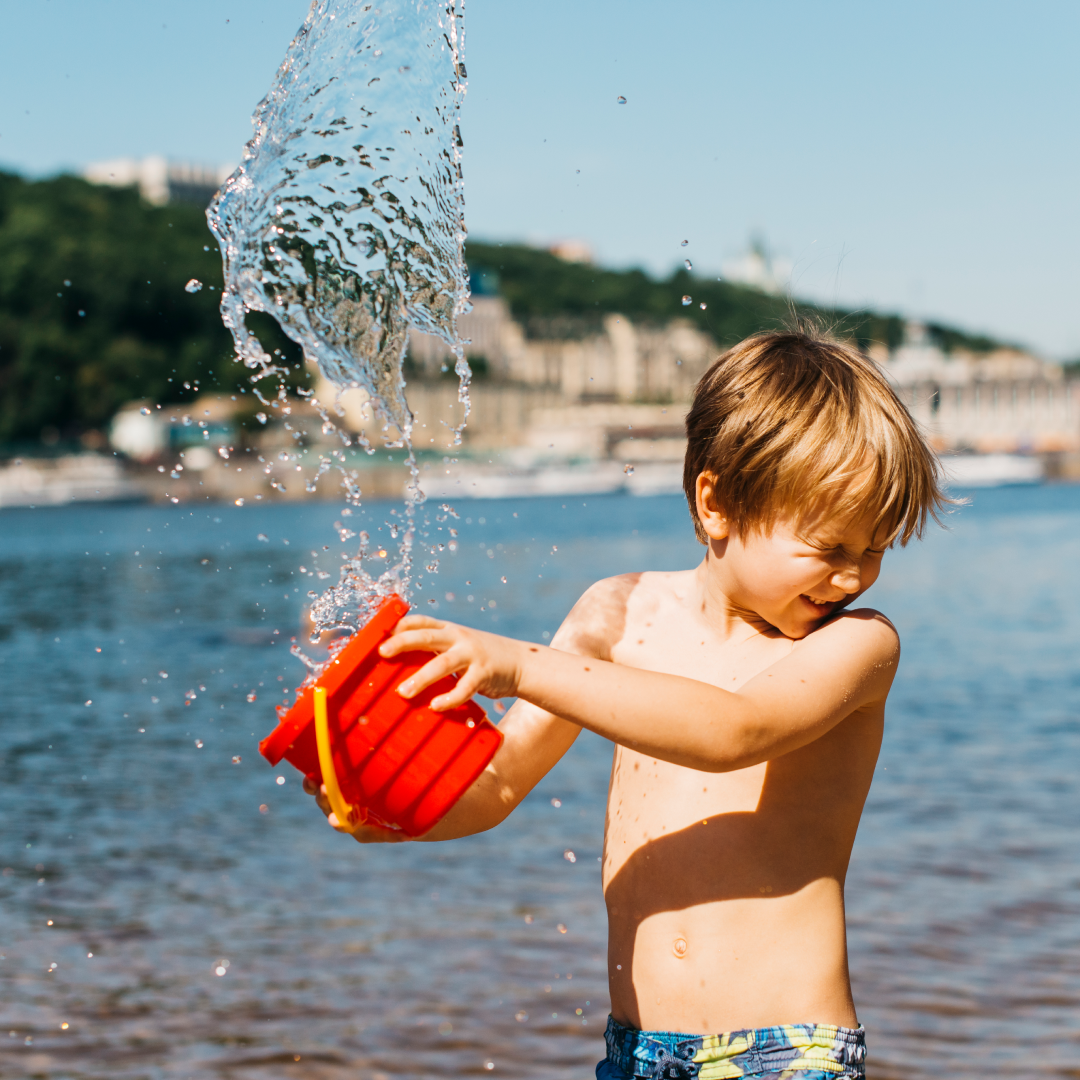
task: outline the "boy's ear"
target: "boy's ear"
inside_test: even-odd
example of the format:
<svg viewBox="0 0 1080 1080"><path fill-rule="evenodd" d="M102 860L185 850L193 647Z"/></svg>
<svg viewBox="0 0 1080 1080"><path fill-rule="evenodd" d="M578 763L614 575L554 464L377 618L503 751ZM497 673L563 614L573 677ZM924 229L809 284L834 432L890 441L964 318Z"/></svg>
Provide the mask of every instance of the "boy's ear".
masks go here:
<svg viewBox="0 0 1080 1080"><path fill-rule="evenodd" d="M698 475L696 483L696 507L698 519L703 530L710 539L717 540L727 539L730 532L728 521L725 513L716 500L715 476L707 472L703 472Z"/></svg>

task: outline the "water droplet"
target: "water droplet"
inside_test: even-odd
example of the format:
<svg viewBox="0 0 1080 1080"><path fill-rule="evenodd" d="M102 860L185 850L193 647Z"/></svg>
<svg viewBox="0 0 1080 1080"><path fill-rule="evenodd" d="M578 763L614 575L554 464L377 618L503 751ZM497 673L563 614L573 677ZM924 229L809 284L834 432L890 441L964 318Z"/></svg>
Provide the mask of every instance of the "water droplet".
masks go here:
<svg viewBox="0 0 1080 1080"><path fill-rule="evenodd" d="M203 288L203 284L197 278L191 278L186 284L184 288L187 293L193 294L198 292Z"/></svg>
<svg viewBox="0 0 1080 1080"><path fill-rule="evenodd" d="M276 776L276 784L280 786L286 784L286 779L283 775Z"/></svg>
<svg viewBox="0 0 1080 1080"><path fill-rule="evenodd" d="M61 1022L60 1027L61 1030L68 1030L70 1026L68 1022Z"/></svg>
<svg viewBox="0 0 1080 1080"><path fill-rule="evenodd" d="M92 705L92 701L93 700L89 699L84 702L87 707Z"/></svg>
<svg viewBox="0 0 1080 1080"><path fill-rule="evenodd" d="M577 859L576 854L572 850L568 849L564 851L563 856L565 860L571 863L576 863Z"/></svg>
<svg viewBox="0 0 1080 1080"><path fill-rule="evenodd" d="M234 755L231 760L233 764L237 764L241 763L242 759L240 755Z"/></svg>
<svg viewBox="0 0 1080 1080"><path fill-rule="evenodd" d="M261 542L268 542L268 536L262 532L257 535L257 540Z"/></svg>
<svg viewBox="0 0 1080 1080"><path fill-rule="evenodd" d="M558 923L556 927L557 931L561 934L566 934L568 931L566 925L562 923Z"/></svg>
<svg viewBox="0 0 1080 1080"><path fill-rule="evenodd" d="M166 679L169 677L167 671L162 670L158 672L159 678Z"/></svg>
<svg viewBox="0 0 1080 1080"><path fill-rule="evenodd" d="M684 260L684 264L687 271L691 271L693 268L692 261L688 258Z"/></svg>
<svg viewBox="0 0 1080 1080"><path fill-rule="evenodd" d="M681 300L683 306L689 306L692 302L692 297L688 294L682 296L682 302Z"/></svg>
<svg viewBox="0 0 1080 1080"><path fill-rule="evenodd" d="M704 301L699 304L700 309L704 311L707 307L707 305Z"/></svg>
<svg viewBox="0 0 1080 1080"><path fill-rule="evenodd" d="M269 808L267 804L260 804L259 809L260 814L266 814L269 812Z"/></svg>
<svg viewBox="0 0 1080 1080"><path fill-rule="evenodd" d="M204 747L204 742L200 739L197 739L193 741L195 746L200 749Z"/></svg>
<svg viewBox="0 0 1080 1080"><path fill-rule="evenodd" d="M515 1013L515 1019L519 1022L526 1022L529 1017L527 1011L521 1010Z"/></svg>
<svg viewBox="0 0 1080 1080"><path fill-rule="evenodd" d="M263 412L256 412L256 418L261 424L265 425L268 419L267 414Z"/></svg>
<svg viewBox="0 0 1080 1080"><path fill-rule="evenodd" d="M147 407L142 407L140 410L140 414L145 416L150 414L150 409Z"/></svg>
<svg viewBox="0 0 1080 1080"><path fill-rule="evenodd" d="M628 476L633 476L635 471L634 466L628 463L624 465L624 473Z"/></svg>
<svg viewBox="0 0 1080 1080"><path fill-rule="evenodd" d="M626 104L627 100L625 96L619 95L617 98L617 104Z"/></svg>
<svg viewBox="0 0 1080 1080"><path fill-rule="evenodd" d="M445 1036L451 1034L453 1031L453 1026L449 1021L444 1021L439 1024L438 1029L439 1034Z"/></svg>
<svg viewBox="0 0 1080 1080"><path fill-rule="evenodd" d="M484 1064L484 1068L489 1071L494 1070L495 1066L493 1061L487 1060Z"/></svg>
<svg viewBox="0 0 1080 1080"><path fill-rule="evenodd" d="M196 691L194 689L190 689L186 691L184 696L186 700L190 702L192 700L196 699L197 695Z"/></svg>
<svg viewBox="0 0 1080 1080"><path fill-rule="evenodd" d="M688 246L689 241L685 238L681 243L680 247L684 247Z"/></svg>
<svg viewBox="0 0 1080 1080"><path fill-rule="evenodd" d="M218 453L221 458L228 461L230 454L230 449L224 446L218 447Z"/></svg>
<svg viewBox="0 0 1080 1080"><path fill-rule="evenodd" d="M251 690L246 696L246 700L250 703L257 701L257 694L255 690Z"/></svg>
<svg viewBox="0 0 1080 1080"><path fill-rule="evenodd" d="M550 801L552 806L559 809L562 805L562 800L554 796Z"/></svg>

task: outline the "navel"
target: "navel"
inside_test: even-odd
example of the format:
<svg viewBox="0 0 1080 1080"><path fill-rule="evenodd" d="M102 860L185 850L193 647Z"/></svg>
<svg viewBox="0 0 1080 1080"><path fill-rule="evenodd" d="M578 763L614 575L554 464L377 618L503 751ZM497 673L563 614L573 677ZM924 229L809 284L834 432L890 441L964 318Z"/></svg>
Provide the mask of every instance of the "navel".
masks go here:
<svg viewBox="0 0 1080 1080"><path fill-rule="evenodd" d="M686 939L679 937L674 940L672 947L673 954L679 959L685 958L688 950L688 945Z"/></svg>

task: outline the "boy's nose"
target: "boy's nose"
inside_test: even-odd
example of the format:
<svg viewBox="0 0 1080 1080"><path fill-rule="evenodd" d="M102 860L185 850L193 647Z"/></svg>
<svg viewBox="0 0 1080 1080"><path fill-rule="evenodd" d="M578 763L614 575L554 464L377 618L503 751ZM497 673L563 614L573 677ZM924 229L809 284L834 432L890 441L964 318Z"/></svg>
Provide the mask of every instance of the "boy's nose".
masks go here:
<svg viewBox="0 0 1080 1080"><path fill-rule="evenodd" d="M861 589L861 577L858 567L853 565L835 572L830 579L830 584L849 594L856 593Z"/></svg>

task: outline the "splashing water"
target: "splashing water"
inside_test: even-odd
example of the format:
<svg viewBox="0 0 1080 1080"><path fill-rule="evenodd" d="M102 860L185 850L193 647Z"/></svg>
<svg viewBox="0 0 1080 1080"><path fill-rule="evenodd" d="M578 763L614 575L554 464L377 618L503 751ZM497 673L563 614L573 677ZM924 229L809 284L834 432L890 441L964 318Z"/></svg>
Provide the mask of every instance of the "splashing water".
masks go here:
<svg viewBox="0 0 1080 1080"><path fill-rule="evenodd" d="M262 404L286 411L285 370L268 355L245 321L249 312L269 313L339 391L358 387L367 392L388 446L409 445L413 419L405 398L402 367L410 326L446 340L456 356L460 400L468 417L468 371L456 319L467 306L459 116L465 85L462 0L315 0L270 89L253 116L255 131L238 168L212 201L206 215L222 251L225 279L220 311ZM338 583L312 603L313 641L328 629L354 630L389 591L409 592L415 508L423 499L410 446L410 475L397 564L370 574L363 566L368 544L343 564ZM339 450L321 461L320 475L337 464L349 504L359 505L360 491ZM341 405L310 399L323 420L323 434L353 441L333 423L329 410ZM372 451L363 432L359 442Z"/></svg>

